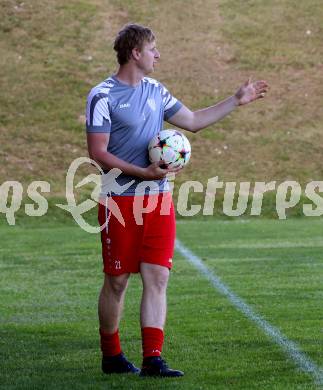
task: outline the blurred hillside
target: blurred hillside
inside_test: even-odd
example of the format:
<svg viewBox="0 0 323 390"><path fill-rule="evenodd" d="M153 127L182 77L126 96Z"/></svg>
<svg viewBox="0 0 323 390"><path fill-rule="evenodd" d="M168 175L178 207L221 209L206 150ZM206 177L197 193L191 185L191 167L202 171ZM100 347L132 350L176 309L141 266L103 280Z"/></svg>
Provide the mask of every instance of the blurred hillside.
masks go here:
<svg viewBox="0 0 323 390"><path fill-rule="evenodd" d="M84 128L84 111L86 95L91 87L116 70L116 63L112 45L113 38L123 24L134 21L151 26L157 35L161 59L154 77L164 82L174 95L191 108L199 108L216 102L232 93L249 77L266 79L271 87L268 97L249 106L240 108L226 119L196 135L190 135L193 149L192 161L179 177L178 181L201 179L218 176L224 181L238 180L263 181L292 179L301 181L322 180L323 172L321 161L323 153L323 87L323 47L321 43L323 12L322 1L310 0L302 3L289 0L280 1L186 0L143 1L117 0L106 2L99 0L54 0L34 0L27 2L5 0L0 3L0 83L0 183L9 180L18 180L26 184L33 180L46 180L51 182L51 195L62 195L65 191L65 173L73 158L87 155Z"/></svg>

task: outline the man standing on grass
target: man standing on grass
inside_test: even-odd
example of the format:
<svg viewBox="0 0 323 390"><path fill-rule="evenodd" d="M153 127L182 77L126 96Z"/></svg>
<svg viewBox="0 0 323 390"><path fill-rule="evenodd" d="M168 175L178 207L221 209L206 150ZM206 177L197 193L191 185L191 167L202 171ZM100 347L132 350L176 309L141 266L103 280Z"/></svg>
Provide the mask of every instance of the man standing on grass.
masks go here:
<svg viewBox="0 0 323 390"><path fill-rule="evenodd" d="M161 356L164 337L164 327L166 315L166 290L173 257L175 234L175 223L174 208L167 183L166 174L180 170L161 167L158 163L149 164L147 145L152 137L162 130L164 120L188 131L195 132L220 120L240 105L246 104L264 96L267 90L267 82L259 81L252 83L248 80L234 95L213 106L193 112L172 96L162 84L146 76L152 72L161 55L156 48L154 33L148 28L135 24L127 24L117 35L114 45L119 65L117 72L93 88L88 96L86 118L88 148L90 157L100 165L105 172L115 168L121 169L122 173L117 179L118 184L127 189L121 194L110 194L104 175L102 179L102 196L105 196L105 203L99 205L99 223L106 226L101 233L102 251L105 277L99 300L99 316L102 358L102 370L106 373L139 373L143 376L180 377L183 372L169 368ZM121 349L118 331L129 275L140 272L143 285L140 320L142 337L143 359L141 371L126 359ZM146 210L152 200L155 206L153 210L143 215L142 223L138 223L134 205L139 203ZM124 227L111 211L114 205L118 207L125 222ZM138 191L140 184L150 180L150 192L147 183L146 190ZM160 212L166 206L169 212Z"/></svg>

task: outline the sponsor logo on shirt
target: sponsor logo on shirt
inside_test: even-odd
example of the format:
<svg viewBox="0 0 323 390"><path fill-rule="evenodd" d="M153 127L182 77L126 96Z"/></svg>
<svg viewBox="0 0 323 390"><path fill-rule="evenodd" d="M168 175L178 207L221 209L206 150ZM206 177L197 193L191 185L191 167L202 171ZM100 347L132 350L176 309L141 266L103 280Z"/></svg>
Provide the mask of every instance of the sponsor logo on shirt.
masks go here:
<svg viewBox="0 0 323 390"><path fill-rule="evenodd" d="M155 99L151 98L150 97L147 101L147 102L149 106L152 110L153 111L157 110L156 109L156 104Z"/></svg>
<svg viewBox="0 0 323 390"><path fill-rule="evenodd" d="M120 104L119 107L120 109L129 108L131 106L130 103L123 103L125 104Z"/></svg>

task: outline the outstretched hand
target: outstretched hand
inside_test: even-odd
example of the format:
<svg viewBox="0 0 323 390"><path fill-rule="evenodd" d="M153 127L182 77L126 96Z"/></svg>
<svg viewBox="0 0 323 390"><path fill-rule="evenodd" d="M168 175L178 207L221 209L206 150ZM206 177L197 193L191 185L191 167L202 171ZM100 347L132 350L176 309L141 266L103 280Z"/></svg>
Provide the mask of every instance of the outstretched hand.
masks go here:
<svg viewBox="0 0 323 390"><path fill-rule="evenodd" d="M266 81L262 80L253 82L252 83L250 77L238 90L235 95L236 99L238 99L238 104L241 105L247 104L258 99L263 98L265 97L266 91L267 93L269 87Z"/></svg>

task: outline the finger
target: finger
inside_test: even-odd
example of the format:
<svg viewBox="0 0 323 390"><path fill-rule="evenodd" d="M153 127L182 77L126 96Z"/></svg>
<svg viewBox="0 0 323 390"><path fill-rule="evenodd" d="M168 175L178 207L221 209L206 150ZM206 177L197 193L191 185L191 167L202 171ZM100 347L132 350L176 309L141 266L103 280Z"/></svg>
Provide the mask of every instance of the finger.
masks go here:
<svg viewBox="0 0 323 390"><path fill-rule="evenodd" d="M166 170L167 169L169 164L167 163L163 160L162 160L158 163L158 167L162 169L162 170Z"/></svg>
<svg viewBox="0 0 323 390"><path fill-rule="evenodd" d="M251 77L250 75L247 81L246 81L244 85L247 86L250 84L251 84Z"/></svg>
<svg viewBox="0 0 323 390"><path fill-rule="evenodd" d="M181 165L180 167L172 168L168 168L168 172L175 173L176 173L182 170L183 168Z"/></svg>
<svg viewBox="0 0 323 390"><path fill-rule="evenodd" d="M263 80L262 80L255 82L255 85L260 88L267 88L269 87L267 82Z"/></svg>
<svg viewBox="0 0 323 390"><path fill-rule="evenodd" d="M264 89L268 89L269 88L267 84L259 81L254 83L253 82L254 87L258 90Z"/></svg>
<svg viewBox="0 0 323 390"><path fill-rule="evenodd" d="M263 88L261 89L259 89L255 92L258 94L260 94L265 93L263 94L267 93L267 89Z"/></svg>
<svg viewBox="0 0 323 390"><path fill-rule="evenodd" d="M159 168L164 171L167 170L168 166L168 164L163 160L162 160L158 162L158 164L157 168Z"/></svg>

